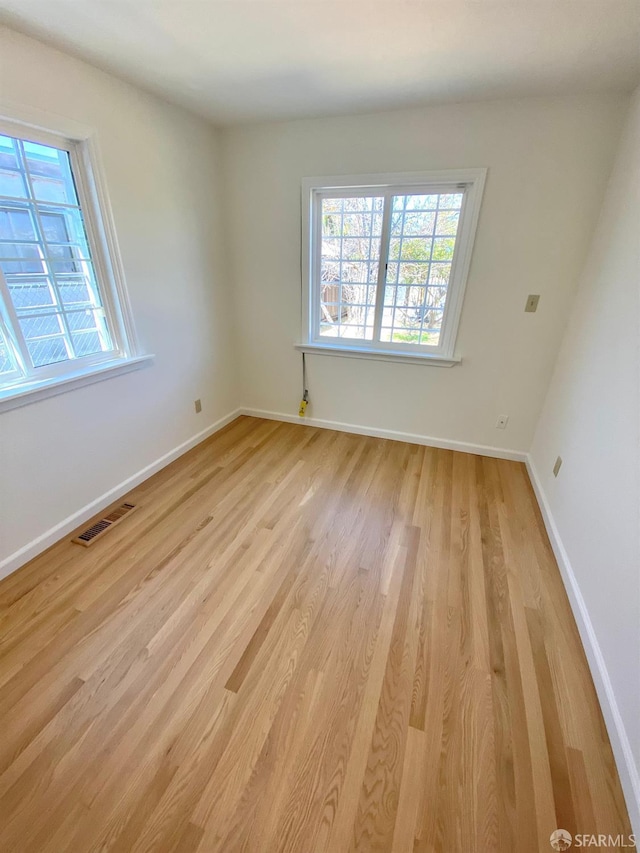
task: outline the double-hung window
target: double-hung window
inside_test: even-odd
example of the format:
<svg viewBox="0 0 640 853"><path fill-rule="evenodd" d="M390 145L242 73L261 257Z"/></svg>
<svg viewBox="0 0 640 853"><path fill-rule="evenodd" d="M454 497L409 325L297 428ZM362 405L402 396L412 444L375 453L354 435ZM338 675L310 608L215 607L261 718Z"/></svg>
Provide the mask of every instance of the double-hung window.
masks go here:
<svg viewBox="0 0 640 853"><path fill-rule="evenodd" d="M390 358L420 357L443 363L453 363L455 342L485 176L483 168L445 173L308 179L303 185L306 284L303 301L303 349Z"/></svg>
<svg viewBox="0 0 640 853"><path fill-rule="evenodd" d="M125 293L115 280L113 261L97 196L87 143L72 141L18 124L0 123L0 403L34 392L114 365L133 361L131 320L125 314Z"/></svg>

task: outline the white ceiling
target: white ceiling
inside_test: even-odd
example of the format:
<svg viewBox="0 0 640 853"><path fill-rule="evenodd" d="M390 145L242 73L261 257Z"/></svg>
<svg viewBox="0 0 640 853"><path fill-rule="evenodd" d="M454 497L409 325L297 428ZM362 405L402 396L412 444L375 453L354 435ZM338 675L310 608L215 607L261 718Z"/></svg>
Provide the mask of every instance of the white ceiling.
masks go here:
<svg viewBox="0 0 640 853"><path fill-rule="evenodd" d="M640 76L640 0L373 0L79 0L0 0L0 18L10 26L35 36L204 115L219 124L259 120L370 111L437 102L527 95L558 94L633 88Z"/></svg>

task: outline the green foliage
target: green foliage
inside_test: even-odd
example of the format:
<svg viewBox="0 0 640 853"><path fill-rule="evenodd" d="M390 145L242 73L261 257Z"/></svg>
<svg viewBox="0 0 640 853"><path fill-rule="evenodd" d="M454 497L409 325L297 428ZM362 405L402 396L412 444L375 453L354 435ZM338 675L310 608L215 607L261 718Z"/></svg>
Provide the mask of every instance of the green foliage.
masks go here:
<svg viewBox="0 0 640 853"><path fill-rule="evenodd" d="M412 331L400 332L394 329L393 338L393 342L404 343L419 343L420 335L419 331Z"/></svg>

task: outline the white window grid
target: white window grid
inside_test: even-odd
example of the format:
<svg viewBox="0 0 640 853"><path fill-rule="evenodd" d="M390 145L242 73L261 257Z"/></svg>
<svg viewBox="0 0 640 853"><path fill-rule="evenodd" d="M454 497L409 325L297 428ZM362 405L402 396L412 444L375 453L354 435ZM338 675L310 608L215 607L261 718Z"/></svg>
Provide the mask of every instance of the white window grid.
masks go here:
<svg viewBox="0 0 640 853"><path fill-rule="evenodd" d="M303 267L307 272L307 287L303 289L302 343L328 348L407 353L452 357L486 173L485 168L450 172L304 179L303 184L303 213L310 240L303 243ZM382 203L382 223L379 237L370 217L370 233L359 236L379 239L379 251L373 245L365 258L346 259L352 266L359 263L365 271L358 279L361 289L359 299L344 298L344 286L353 282L344 280L343 269L345 261L343 246L333 262L340 266L332 299L326 299L326 259L323 255L323 205L329 200L342 202L341 217L345 216L344 199L358 200ZM407 201L418 196L432 197L429 211L435 215L431 233L422 232L408 235L405 226L407 216L422 209L410 210ZM410 329L400 316L407 309L399 295L410 286L414 289L417 322ZM402 253L406 239L422 239L430 246L426 259L405 259ZM401 268L406 263L417 269L424 265L425 273L415 284L401 282ZM345 322L344 305L361 313L355 324ZM448 241L449 257L434 257L434 250L446 247L435 241ZM439 214L450 220L446 231L439 230ZM348 237L341 222L339 231L343 244ZM399 209L391 210L394 197ZM331 309L332 318L326 316L327 309ZM411 340L398 340L399 334ZM419 290L422 302L415 297ZM352 320L356 311L349 311Z"/></svg>
<svg viewBox="0 0 640 853"><path fill-rule="evenodd" d="M27 214L33 227L34 239L24 239L24 235L0 243L0 383L4 387L53 378L130 356L133 350L131 321L124 312L129 305L123 283L115 280L113 261L120 263L110 222L104 222L100 194L100 188L93 171L95 157L90 140L72 140L15 122L0 122L0 134L12 138L17 145L19 170L26 189L25 197L0 194L0 211L10 209ZM24 148L25 142L56 149L68 158L69 194L74 196L64 201L38 198ZM46 341L54 337L64 343L64 356L38 365L37 346L29 346L25 330L29 323L43 325L43 334L34 338ZM30 280L33 287L50 293L47 305L16 307L10 289L28 288ZM49 238L43 225L43 216L60 216L69 239L57 241ZM62 297L62 289L78 289L82 284L87 297L80 303ZM28 264L41 266L41 272L20 272L19 266ZM70 231L68 217L75 218L75 232ZM94 341L88 346L82 346L92 335ZM58 324L58 332L51 332L54 323Z"/></svg>
<svg viewBox="0 0 640 853"><path fill-rule="evenodd" d="M348 305L351 311L361 315L361 321L355 324L363 331L363 337L367 338L367 331L373 333L375 292L377 283L380 241L382 233L383 197L350 197L334 199L334 210L325 215L339 218L338 236L323 239L321 250L321 287L320 298L321 326L327 331L333 331L338 338L348 337L349 329L344 322L343 307ZM350 220L361 219L361 235L345 235L345 221ZM360 257L352 257L345 247L355 243L354 249L365 247L365 252L360 251ZM339 250L336 257L324 253L322 249L331 248L331 243ZM351 202L356 202L352 209L345 209Z"/></svg>
<svg viewBox="0 0 640 853"><path fill-rule="evenodd" d="M442 328L442 323L453 263L466 187L453 193L438 192L407 194L393 196L393 202L399 199L402 203L400 210L392 209L390 247L386 270L381 340L396 343L395 334L410 335L416 338L415 344L437 346ZM407 216L420 214L434 215L431 232L407 234L406 224ZM428 259L404 258L403 253L405 243L425 243L428 248ZM411 284L400 281L403 267L424 267L424 281ZM405 291L424 291L411 306L400 304L399 296L401 288ZM437 242L451 244L451 256L446 259L433 258ZM414 310L419 322L412 327L409 323L396 323L396 317ZM435 199L435 203L427 207L407 207L410 198ZM442 223L453 218L455 214L455 229L451 232L440 231ZM397 254L392 247L393 241L397 241ZM428 315L431 323L425 327L425 319ZM435 305L430 299L443 300ZM389 290L393 294L389 299Z"/></svg>

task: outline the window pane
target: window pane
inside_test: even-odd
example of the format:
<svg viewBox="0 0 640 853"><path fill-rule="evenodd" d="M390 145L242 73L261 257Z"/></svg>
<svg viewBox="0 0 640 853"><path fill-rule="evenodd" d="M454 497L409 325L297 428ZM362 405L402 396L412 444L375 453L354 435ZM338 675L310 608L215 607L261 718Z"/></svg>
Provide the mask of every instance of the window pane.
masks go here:
<svg viewBox="0 0 640 853"><path fill-rule="evenodd" d="M67 151L29 141L0 136L0 180L13 187L14 201L0 199L0 264L28 351L35 367L114 350L114 345L107 324L71 169L71 161Z"/></svg>
<svg viewBox="0 0 640 853"><path fill-rule="evenodd" d="M71 330L74 349L77 357L99 352L103 349L102 340L102 312L88 309L67 314L67 320Z"/></svg>
<svg viewBox="0 0 640 853"><path fill-rule="evenodd" d="M86 279L83 277L58 278L58 290L62 303L66 305L77 307L78 303L91 303L91 297Z"/></svg>
<svg viewBox="0 0 640 853"><path fill-rule="evenodd" d="M76 260L70 260L66 262L51 262L50 267L55 277L57 289L63 305L80 301L90 303L91 306L98 307L102 306L101 296L98 289L92 263Z"/></svg>
<svg viewBox="0 0 640 853"><path fill-rule="evenodd" d="M21 168L15 142L12 138L0 135L0 195L19 198L26 198L26 186Z"/></svg>
<svg viewBox="0 0 640 853"><path fill-rule="evenodd" d="M0 266L6 275L17 273L45 274L44 263L38 248L37 244L29 244L11 243L2 241L0 244Z"/></svg>
<svg viewBox="0 0 640 853"><path fill-rule="evenodd" d="M21 324L22 330L26 339L31 340L57 335L63 333L63 328L60 321L60 318L56 313L49 313L38 315L31 315L21 318Z"/></svg>
<svg viewBox="0 0 640 853"><path fill-rule="evenodd" d="M48 243L67 243L71 241L70 235L68 230L64 213L56 213L55 210L40 207L39 211L44 237Z"/></svg>
<svg viewBox="0 0 640 853"><path fill-rule="evenodd" d="M102 350L102 346L100 336L94 332L89 333L77 334L72 335L72 338L77 357L97 353Z"/></svg>
<svg viewBox="0 0 640 853"><path fill-rule="evenodd" d="M441 329L463 198L463 193L449 194L430 193L393 196L388 265L387 269L381 331L381 340L386 342L435 346L439 344Z"/></svg>
<svg viewBox="0 0 640 853"><path fill-rule="evenodd" d="M437 209L438 194L429 193L431 194L417 194L394 196L393 201L393 211L427 211Z"/></svg>
<svg viewBox="0 0 640 853"><path fill-rule="evenodd" d="M39 216L43 231L44 237L50 248L58 244L73 244L79 247L82 257L90 257L84 224L81 212L77 209L65 209L57 211L49 205L38 205Z"/></svg>
<svg viewBox="0 0 640 853"><path fill-rule="evenodd" d="M455 238L435 238L433 242L432 261L448 261L452 260L455 243Z"/></svg>
<svg viewBox="0 0 640 853"><path fill-rule="evenodd" d="M34 222L28 205L18 205L4 203L0 205L0 240L5 241L30 241L34 242L38 239Z"/></svg>
<svg viewBox="0 0 640 853"><path fill-rule="evenodd" d="M77 253L76 247L64 245L49 245L49 255L52 260L52 265L55 272L60 274L69 273L80 272L81 268L80 259Z"/></svg>
<svg viewBox="0 0 640 853"><path fill-rule="evenodd" d="M459 211L447 211L438 211L436 232L437 236L441 236L450 235L455 236L457 232L459 217Z"/></svg>
<svg viewBox="0 0 640 853"><path fill-rule="evenodd" d="M32 341L28 339L27 344L29 353L35 367L39 367L67 360L68 355L64 340L62 336L58 336L45 339Z"/></svg>
<svg viewBox="0 0 640 853"><path fill-rule="evenodd" d="M354 338L371 340L373 336L376 290L379 264L382 229L383 197L348 197L340 198L322 199L322 219L320 311L320 335L324 337Z"/></svg>
<svg viewBox="0 0 640 853"><path fill-rule="evenodd" d="M404 235L430 236L434 233L435 221L436 217L435 212L429 211L424 211L420 212L406 212L404 219Z"/></svg>
<svg viewBox="0 0 640 853"><path fill-rule="evenodd" d="M23 143L24 157L35 198L42 201L53 201L77 206L78 202L71 173L68 152L51 147L25 141Z"/></svg>
<svg viewBox="0 0 640 853"><path fill-rule="evenodd" d="M19 316L26 309L50 307L57 303L51 280L44 276L33 277L17 276L7 276L6 280L15 309Z"/></svg>
<svg viewBox="0 0 640 853"><path fill-rule="evenodd" d="M64 332L60 317L56 314L49 313L36 316L21 317L20 324L30 354L35 366L41 366L68 359L64 338Z"/></svg>
<svg viewBox="0 0 640 853"><path fill-rule="evenodd" d="M0 327L0 376L9 374L17 370L17 365L12 351L10 348L3 331Z"/></svg>
<svg viewBox="0 0 640 853"><path fill-rule="evenodd" d="M429 269L429 284L436 286L448 286L451 268L451 264L447 263L431 263Z"/></svg>

